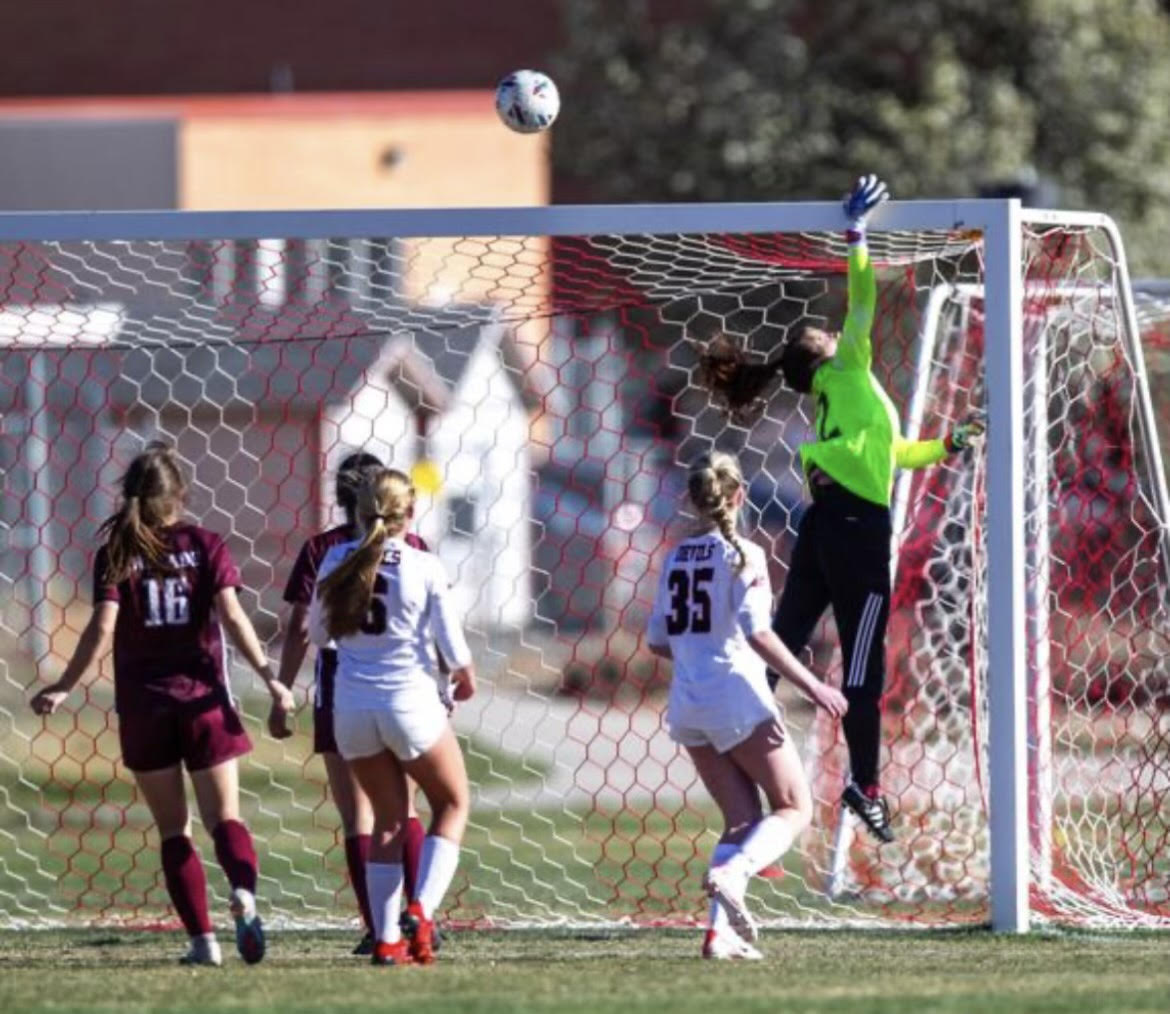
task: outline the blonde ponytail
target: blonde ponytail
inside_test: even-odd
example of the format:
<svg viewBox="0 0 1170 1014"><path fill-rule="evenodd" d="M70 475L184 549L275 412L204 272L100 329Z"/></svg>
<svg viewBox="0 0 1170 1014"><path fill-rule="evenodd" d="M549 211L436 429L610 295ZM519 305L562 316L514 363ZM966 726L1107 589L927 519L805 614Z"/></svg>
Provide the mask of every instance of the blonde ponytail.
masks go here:
<svg viewBox="0 0 1170 1014"><path fill-rule="evenodd" d="M360 545L320 583L320 594L327 618L327 629L334 639L359 633L369 611L375 582L387 539L402 534L413 512L415 492L407 475L395 470L380 468L366 471L356 491L356 519L365 533Z"/></svg>
<svg viewBox="0 0 1170 1014"><path fill-rule="evenodd" d="M702 519L716 526L722 535L734 549L738 557L737 570L741 570L747 563L746 553L735 529L737 511L731 502L736 490L743 485L742 473L737 461L732 455L722 452L710 452L699 457L691 467L688 477L688 490L692 503Z"/></svg>

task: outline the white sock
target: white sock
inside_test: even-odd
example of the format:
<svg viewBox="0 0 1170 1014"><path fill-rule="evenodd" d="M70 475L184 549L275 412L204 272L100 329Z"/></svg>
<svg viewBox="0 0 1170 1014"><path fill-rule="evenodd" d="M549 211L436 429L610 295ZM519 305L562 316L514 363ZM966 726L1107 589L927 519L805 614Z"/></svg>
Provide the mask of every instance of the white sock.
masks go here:
<svg viewBox="0 0 1170 1014"><path fill-rule="evenodd" d="M709 928L719 933L728 931L730 927L725 909L719 901L712 899L709 906ZM715 845L711 858L710 868L714 868L726 862L739 851L739 846L730 843L720 842Z"/></svg>
<svg viewBox="0 0 1170 1014"><path fill-rule="evenodd" d="M766 866L777 861L791 846L795 837L791 823L783 816L772 814L761 819L752 829L731 861L735 863L746 884L749 879Z"/></svg>
<svg viewBox="0 0 1170 1014"><path fill-rule="evenodd" d="M416 896L427 919L433 919L452 881L459 861L460 846L440 836L428 835L424 840L420 861L419 880Z"/></svg>
<svg viewBox="0 0 1170 1014"><path fill-rule="evenodd" d="M379 942L396 943L401 937L399 918L404 877L403 863L383 863L367 862L366 871L368 900L374 924L375 938Z"/></svg>

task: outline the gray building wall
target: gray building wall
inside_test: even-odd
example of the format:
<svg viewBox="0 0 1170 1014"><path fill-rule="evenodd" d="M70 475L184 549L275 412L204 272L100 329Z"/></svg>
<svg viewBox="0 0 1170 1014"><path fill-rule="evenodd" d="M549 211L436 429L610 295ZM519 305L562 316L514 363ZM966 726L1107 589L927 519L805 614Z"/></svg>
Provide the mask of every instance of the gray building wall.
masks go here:
<svg viewBox="0 0 1170 1014"><path fill-rule="evenodd" d="M54 210L128 210L176 208L177 197L177 124L170 120L66 120L0 119L0 211Z"/></svg>

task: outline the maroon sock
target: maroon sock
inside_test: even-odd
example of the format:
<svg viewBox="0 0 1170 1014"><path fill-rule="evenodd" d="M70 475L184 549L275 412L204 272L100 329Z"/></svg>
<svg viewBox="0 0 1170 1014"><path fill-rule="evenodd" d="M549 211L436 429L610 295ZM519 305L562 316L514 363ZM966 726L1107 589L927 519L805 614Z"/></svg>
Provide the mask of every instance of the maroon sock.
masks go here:
<svg viewBox="0 0 1170 1014"><path fill-rule="evenodd" d="M214 842L217 859L232 888L242 888L255 895L258 875L258 864L252 838L246 826L238 820L224 820L217 825L212 834Z"/></svg>
<svg viewBox="0 0 1170 1014"><path fill-rule="evenodd" d="M181 835L164 839L161 844L161 853L165 882L172 904L188 934L194 936L213 932L209 915L205 872L191 838Z"/></svg>
<svg viewBox="0 0 1170 1014"><path fill-rule="evenodd" d="M373 919L369 904L366 880L366 864L368 859L372 837L368 833L345 837L345 855L351 883L367 932L373 933Z"/></svg>
<svg viewBox="0 0 1170 1014"><path fill-rule="evenodd" d="M404 888L408 902L417 900L418 877L426 832L420 820L415 816L408 820L405 830L403 844Z"/></svg>

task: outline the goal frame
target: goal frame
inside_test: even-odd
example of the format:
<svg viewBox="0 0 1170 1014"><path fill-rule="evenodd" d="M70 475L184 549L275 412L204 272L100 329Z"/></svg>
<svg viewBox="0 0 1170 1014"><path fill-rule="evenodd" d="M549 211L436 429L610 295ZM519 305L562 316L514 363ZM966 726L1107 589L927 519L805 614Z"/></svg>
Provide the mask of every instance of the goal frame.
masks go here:
<svg viewBox="0 0 1170 1014"><path fill-rule="evenodd" d="M976 230L982 234L986 315L988 628L990 898L991 924L994 931L1018 933L1029 930L1029 859L1025 552L1023 520L1026 507L1025 467L1022 236L1025 224L1097 226L1107 230L1118 262L1127 322L1137 332L1124 254L1116 226L1104 215L1023 210L1017 198L888 202L872 214L870 231ZM779 203L675 204L371 210L238 212L33 212L0 214L0 242L243 239L313 239L331 236L407 238L523 235L747 233L840 231L847 225L838 202ZM1167 506L1166 487L1159 456L1153 455L1160 505ZM1148 386L1139 347L1135 366L1143 386L1143 410L1149 411Z"/></svg>

